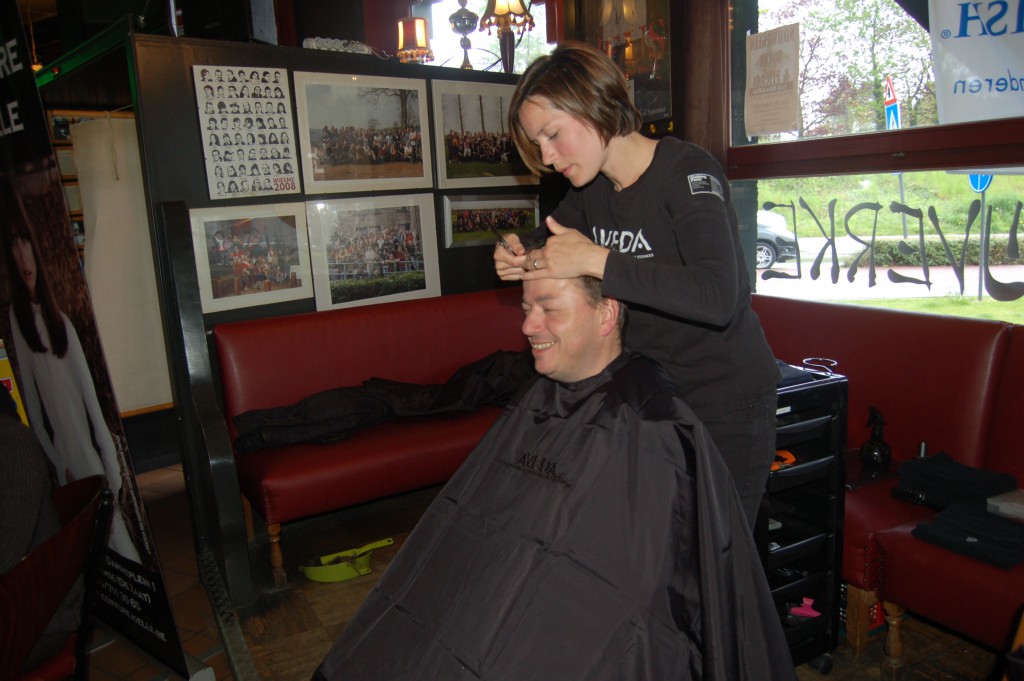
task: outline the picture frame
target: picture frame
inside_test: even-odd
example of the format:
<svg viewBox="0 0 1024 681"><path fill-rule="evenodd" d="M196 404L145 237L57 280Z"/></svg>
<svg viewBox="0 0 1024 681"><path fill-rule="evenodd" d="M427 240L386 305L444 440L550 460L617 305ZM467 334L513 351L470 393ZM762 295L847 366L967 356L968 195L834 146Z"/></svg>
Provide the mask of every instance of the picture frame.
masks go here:
<svg viewBox="0 0 1024 681"><path fill-rule="evenodd" d="M80 187L77 181L63 182L63 191L67 208L69 214L74 215L81 215L83 208Z"/></svg>
<svg viewBox="0 0 1024 681"><path fill-rule="evenodd" d="M83 121L106 117L117 118L134 118L134 113L130 111L75 110L59 109L47 110L48 130L51 142L54 146L69 145L73 143L71 135L71 125Z"/></svg>
<svg viewBox="0 0 1024 681"><path fill-rule="evenodd" d="M445 248L456 248L481 246L494 247L497 237L492 228L502 234L513 233L524 235L533 231L540 223L539 198L537 194L464 194L444 196Z"/></svg>
<svg viewBox="0 0 1024 681"><path fill-rule="evenodd" d="M306 194L419 189L433 187L426 81L416 79L305 72L294 72L298 139L301 147L303 187Z"/></svg>
<svg viewBox="0 0 1024 681"><path fill-rule="evenodd" d="M313 293L305 204L301 202L193 209L189 211L196 268L198 277L203 314L309 298Z"/></svg>
<svg viewBox="0 0 1024 681"><path fill-rule="evenodd" d="M440 296L440 280L433 193L344 198L307 202L307 207L316 309L322 310Z"/></svg>
<svg viewBox="0 0 1024 681"><path fill-rule="evenodd" d="M85 243L85 231L84 218L81 216L73 216L71 219L71 231L77 247L83 248Z"/></svg>
<svg viewBox="0 0 1024 681"><path fill-rule="evenodd" d="M192 67L197 111L200 124L208 193L211 200L216 201L254 197L267 198L300 193L298 150L287 69L276 67L242 67L212 64L197 64Z"/></svg>
<svg viewBox="0 0 1024 681"><path fill-rule="evenodd" d="M523 162L513 143L507 121L509 103L515 91L515 85L434 80L432 84L435 150L438 176L438 187L442 189L532 185L538 184L539 180Z"/></svg>
<svg viewBox="0 0 1024 681"><path fill-rule="evenodd" d="M55 155L59 174L62 180L77 178L78 172L74 157L73 147L69 146L55 148Z"/></svg>

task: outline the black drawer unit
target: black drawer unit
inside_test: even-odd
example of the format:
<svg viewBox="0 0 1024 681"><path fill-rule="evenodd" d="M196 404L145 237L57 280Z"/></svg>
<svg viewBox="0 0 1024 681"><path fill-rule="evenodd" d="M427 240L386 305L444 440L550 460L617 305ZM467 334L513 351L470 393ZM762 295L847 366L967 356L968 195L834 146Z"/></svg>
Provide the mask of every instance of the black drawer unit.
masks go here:
<svg viewBox="0 0 1024 681"><path fill-rule="evenodd" d="M844 491L847 396L847 379L840 375L789 367L784 369L785 377L778 390L776 448L792 453L792 461L783 462L770 475L754 533L771 590L795 665L809 663L823 675L832 669L831 655L838 646ZM814 617L804 617L792 614L790 609L803 605L806 598L812 600L811 607L821 615Z"/></svg>

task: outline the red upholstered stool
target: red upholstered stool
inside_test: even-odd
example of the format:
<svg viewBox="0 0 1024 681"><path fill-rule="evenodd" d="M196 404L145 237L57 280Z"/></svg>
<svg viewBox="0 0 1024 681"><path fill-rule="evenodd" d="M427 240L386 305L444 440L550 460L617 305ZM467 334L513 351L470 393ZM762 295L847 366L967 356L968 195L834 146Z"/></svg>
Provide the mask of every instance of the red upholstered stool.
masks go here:
<svg viewBox="0 0 1024 681"><path fill-rule="evenodd" d="M1024 562L1006 570L918 539L911 534L917 524L914 520L875 534L875 538L881 550L883 575L879 594L885 605L889 627L886 644L886 654L894 664L898 664L902 651L899 620L906 609L999 652L1006 651L1011 643L1024 601Z"/></svg>
<svg viewBox="0 0 1024 681"><path fill-rule="evenodd" d="M891 492L898 479L894 474L847 491L845 499L845 518L842 578L847 584L846 641L856 655L860 655L867 646L870 610L878 601L878 589L881 582L881 553L876 540L877 533L895 525L929 519L935 514L932 510L893 498ZM847 481L854 484L859 478L859 462L856 452L849 452L848 458Z"/></svg>

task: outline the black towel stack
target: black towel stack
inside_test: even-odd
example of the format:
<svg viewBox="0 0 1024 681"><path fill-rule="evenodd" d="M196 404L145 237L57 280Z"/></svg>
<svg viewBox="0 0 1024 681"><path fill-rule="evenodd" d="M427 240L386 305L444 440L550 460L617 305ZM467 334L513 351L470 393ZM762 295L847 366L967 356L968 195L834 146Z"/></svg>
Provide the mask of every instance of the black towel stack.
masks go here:
<svg viewBox="0 0 1024 681"><path fill-rule="evenodd" d="M935 455L903 462L899 468L899 482L893 491L893 495L912 502L940 509L948 507L955 503L964 503L984 506L987 498L1016 489L1017 483L1015 477L1010 474L980 469L965 465L954 460L946 452L940 452Z"/></svg>

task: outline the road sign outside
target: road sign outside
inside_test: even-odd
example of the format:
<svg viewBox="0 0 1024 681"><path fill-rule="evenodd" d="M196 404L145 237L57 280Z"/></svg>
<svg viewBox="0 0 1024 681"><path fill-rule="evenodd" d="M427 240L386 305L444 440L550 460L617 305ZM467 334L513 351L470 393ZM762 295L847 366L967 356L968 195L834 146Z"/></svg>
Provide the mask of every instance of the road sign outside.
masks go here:
<svg viewBox="0 0 1024 681"><path fill-rule="evenodd" d="M897 103L897 98L893 82L891 76L886 76L886 80L884 88L884 105L888 107Z"/></svg>
<svg viewBox="0 0 1024 681"><path fill-rule="evenodd" d="M972 190L977 193L981 193L987 190L990 185L994 175L988 174L969 174L969 180Z"/></svg>
<svg viewBox="0 0 1024 681"><path fill-rule="evenodd" d="M901 126L900 111L898 103L894 103L885 105L886 130L900 129Z"/></svg>

